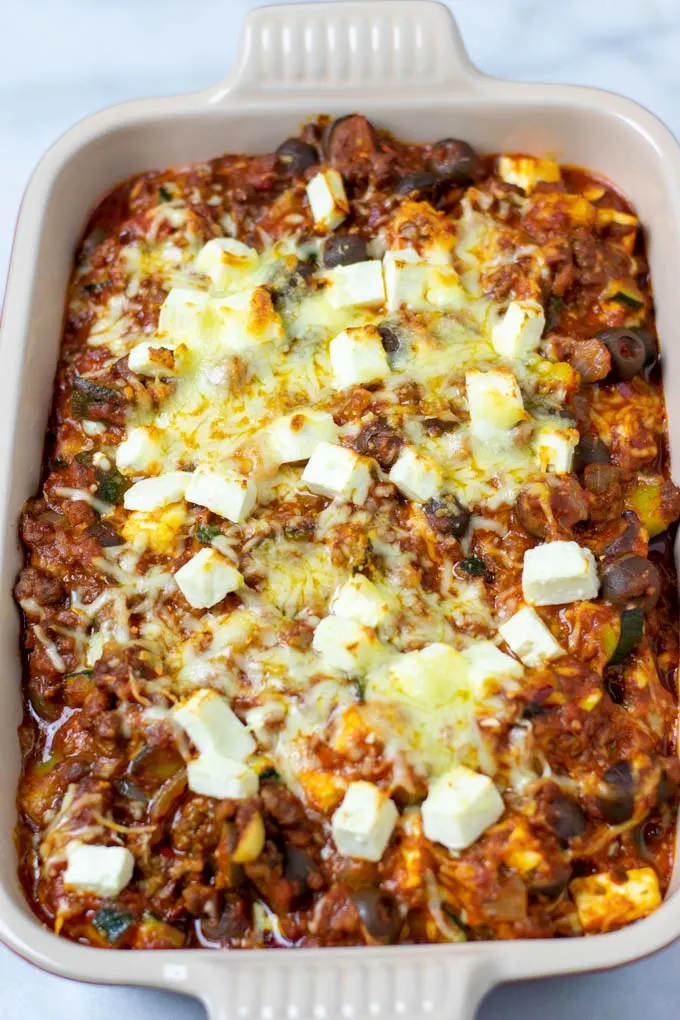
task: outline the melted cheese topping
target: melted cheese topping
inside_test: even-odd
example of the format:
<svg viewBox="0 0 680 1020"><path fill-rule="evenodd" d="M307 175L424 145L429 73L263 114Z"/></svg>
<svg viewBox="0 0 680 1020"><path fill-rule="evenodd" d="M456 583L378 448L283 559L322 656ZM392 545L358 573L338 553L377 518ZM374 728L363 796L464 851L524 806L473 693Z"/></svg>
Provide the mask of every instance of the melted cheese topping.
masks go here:
<svg viewBox="0 0 680 1020"><path fill-rule="evenodd" d="M460 576L440 554L421 505L398 496L375 460L370 462L372 496L363 504L312 496L302 477L304 462L280 464L267 440L269 426L281 417L311 411L335 414L339 444L350 448L371 413L354 417L339 413L352 394L337 389L329 352L330 341L344 330L388 323L400 337L384 377L370 383L371 397L408 445L430 461L441 492L452 493L474 514L471 524L498 530L493 514L513 502L520 485L542 475L533 440L540 429L566 426L557 411L578 381L571 367L530 352L522 361L499 358L490 339L507 306L487 296L491 275L523 258L526 299L540 299L542 253L484 210L486 196L469 189L456 227L422 203L404 202L369 250L397 252L408 247L402 234L409 223L427 222L429 228L416 240L408 233L409 261L392 263L417 272L397 282L418 298L388 315L383 307L358 303L335 307L320 269L307 282L294 279L299 261L318 255L319 245L292 237L255 252L231 254L214 242L203 247L189 211L176 201L149 212L146 235L119 251L115 268L124 276L125 288L97 307L88 343L109 350L112 364L142 341L151 346L138 360L152 376L156 362L175 366L159 400L140 400L130 414L126 429L152 445L120 465L131 481L206 468L255 482L258 505L242 519L225 508L202 539L242 573L244 584L229 601L197 614L181 597L173 577L197 528L198 507L183 500L128 514L122 528L123 546L107 550L99 565L115 587L95 604L84 606L75 594L73 607L83 620L82 664L91 666L111 644L139 644L159 665L149 689L176 699L206 685L262 710L264 722L256 733L262 751L313 810L331 811L346 785L319 757L319 740L355 757L357 746L378 747L392 767L394 785L440 774L454 763L497 773L501 731L512 723L515 680L502 670L481 688L465 672L437 699L426 683L421 693L394 685L400 661L416 650L443 643L460 651L484 639L498 643L496 620L481 580ZM313 629L331 612L334 594L360 570L390 599L390 613L374 637L381 654L374 668L339 671L311 643ZM465 373L509 369L518 383L525 410L515 428L490 428L484 441L469 414ZM139 332L136 301L154 283L169 292L157 326ZM455 427L438 436L427 431L426 418L448 415ZM157 236L164 221L175 229L172 242ZM130 613L142 623L130 630ZM115 448L101 450L115 461ZM48 656L59 655L45 640Z"/></svg>

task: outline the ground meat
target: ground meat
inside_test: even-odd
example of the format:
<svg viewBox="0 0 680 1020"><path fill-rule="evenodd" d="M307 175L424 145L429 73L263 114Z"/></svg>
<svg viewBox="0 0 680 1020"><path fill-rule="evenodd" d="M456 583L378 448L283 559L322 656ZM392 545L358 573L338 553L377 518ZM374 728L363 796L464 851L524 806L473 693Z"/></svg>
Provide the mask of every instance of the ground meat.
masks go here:
<svg viewBox="0 0 680 1020"><path fill-rule="evenodd" d="M214 804L210 799L198 796L193 796L181 805L173 820L171 830L173 844L178 850L186 852L199 852L214 849L217 845L220 836L221 820L216 815Z"/></svg>
<svg viewBox="0 0 680 1020"><path fill-rule="evenodd" d="M64 587L62 582L58 577L50 576L42 571L32 567L26 567L21 572L15 587L15 597L20 600L34 599L38 604L43 606L52 605L60 601L64 596Z"/></svg>

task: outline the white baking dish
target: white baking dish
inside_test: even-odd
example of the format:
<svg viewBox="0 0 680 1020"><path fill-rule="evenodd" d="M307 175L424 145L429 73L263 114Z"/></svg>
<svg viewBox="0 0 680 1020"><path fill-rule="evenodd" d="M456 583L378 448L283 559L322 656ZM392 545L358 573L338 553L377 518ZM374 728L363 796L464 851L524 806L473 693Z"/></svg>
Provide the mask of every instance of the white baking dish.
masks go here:
<svg viewBox="0 0 680 1020"><path fill-rule="evenodd" d="M654 951L680 934L680 894L677 880L664 906L649 918L615 933L574 940L456 944L450 946L234 952L107 952L68 943L40 926L25 903L17 878L13 833L19 755L16 732L21 710L17 617L10 594L20 561L16 522L24 500L35 491L59 345L65 289L75 243L94 202L122 178L146 169L210 157L226 150L270 151L312 113L339 114L359 110L402 137L424 140L456 135L483 151L553 152L559 160L595 168L617 182L632 198L647 230L668 396L680 392L680 350L671 343L680 318L680 151L670 133L644 109L618 96L583 88L515 84L486 78L470 65L448 10L428 0L362 0L260 9L250 16L243 35L240 62L230 76L207 91L168 99L129 103L99 114L73 128L44 157L27 188L15 239L0 338L0 510L3 535L0 642L5 671L0 689L0 736L5 757L0 779L0 937L21 955L58 974L96 982L136 984L174 989L203 999L212 1020L249 1020L424 1017L472 1018L483 995L498 982L613 966ZM680 464L680 401L669 399L671 448Z"/></svg>

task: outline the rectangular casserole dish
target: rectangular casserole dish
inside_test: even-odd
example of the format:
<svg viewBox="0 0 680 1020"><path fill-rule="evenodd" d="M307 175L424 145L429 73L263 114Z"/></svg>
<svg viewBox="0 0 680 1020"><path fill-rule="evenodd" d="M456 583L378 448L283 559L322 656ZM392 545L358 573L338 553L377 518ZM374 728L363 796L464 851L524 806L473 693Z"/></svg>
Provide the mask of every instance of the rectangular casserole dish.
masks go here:
<svg viewBox="0 0 680 1020"><path fill-rule="evenodd" d="M146 169L210 157L221 150L266 151L308 115L321 111L336 115L357 109L404 138L423 139L456 134L483 151L551 152L561 161L589 166L615 180L632 199L649 233L649 250L668 394L673 392L680 365L663 343L675 321L680 167L676 142L651 116L628 101L591 90L507 84L484 77L470 67L447 9L426 0L268 8L252 15L245 30L241 62L231 77L205 92L172 99L129 104L100 114L73 129L47 154L29 185L17 230L0 339L3 366L2 439L3 580L7 610L3 615L2 636L10 669L0 695L6 748L12 748L12 767L3 772L0 825L0 935L14 950L56 973L88 980L167 987L200 997L213 1017L274 1018L444 1014L471 1018L485 991L500 981L611 966L654 951L680 933L672 907L677 881L662 909L641 923L613 934L559 943L533 941L530 952L519 942L385 948L308 950L303 954L217 954L202 951L144 954L103 953L63 941L39 926L26 905L18 882L12 837L18 749L15 734L20 712L16 617L8 602L20 559L15 525L22 503L35 489L46 415L58 351L63 299L73 249L87 213L99 196L123 178ZM671 454L678 445L678 411L668 402Z"/></svg>

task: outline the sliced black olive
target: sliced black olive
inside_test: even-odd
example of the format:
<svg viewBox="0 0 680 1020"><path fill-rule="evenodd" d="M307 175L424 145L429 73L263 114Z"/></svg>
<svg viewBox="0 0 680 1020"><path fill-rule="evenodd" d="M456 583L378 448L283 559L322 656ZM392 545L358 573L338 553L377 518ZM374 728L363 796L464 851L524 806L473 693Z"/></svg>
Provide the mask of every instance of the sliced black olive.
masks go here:
<svg viewBox="0 0 680 1020"><path fill-rule="evenodd" d="M431 527L440 535L460 538L467 532L471 516L470 511L461 504L454 494L447 493L438 498L432 498L424 504L424 511Z"/></svg>
<svg viewBox="0 0 680 1020"><path fill-rule="evenodd" d="M231 939L243 937L249 929L251 922L251 908L248 902L241 896L235 893L226 893L225 904L221 913L216 921L204 920L200 922L202 932L207 939L220 942L227 942Z"/></svg>
<svg viewBox="0 0 680 1020"><path fill-rule="evenodd" d="M427 162L427 168L438 177L452 184L463 185L470 183L477 175L480 164L479 158L470 145L464 141L448 138L439 141L432 146Z"/></svg>
<svg viewBox="0 0 680 1020"><path fill-rule="evenodd" d="M403 444L403 440L399 433L382 418L377 418L363 426L356 438L356 449L366 456L373 457L386 472L392 467L396 460Z"/></svg>
<svg viewBox="0 0 680 1020"><path fill-rule="evenodd" d="M87 534L96 539L102 548L116 547L124 544L124 540L118 533L110 522L103 520L97 521L87 529Z"/></svg>
<svg viewBox="0 0 680 1020"><path fill-rule="evenodd" d="M581 437L575 451L574 464L574 472L579 473L586 466L590 464L609 464L611 460L609 449L601 439L591 436L585 435Z"/></svg>
<svg viewBox="0 0 680 1020"><path fill-rule="evenodd" d="M384 350L389 354L397 352L401 345L401 340L398 332L396 328L385 323L383 323L378 326L378 331L381 337Z"/></svg>
<svg viewBox="0 0 680 1020"><path fill-rule="evenodd" d="M367 887L353 892L350 897L359 915L362 925L369 937L375 941L386 944L395 942L402 927L402 919L398 904L395 898L389 893L373 887Z"/></svg>
<svg viewBox="0 0 680 1020"><path fill-rule="evenodd" d="M603 548L603 556L618 556L633 552L642 540L642 526L639 518L634 511L624 511L621 519L622 531Z"/></svg>
<svg viewBox="0 0 680 1020"><path fill-rule="evenodd" d="M417 171L406 175L399 179L395 186L395 191L400 194L409 194L417 192L424 192L432 189L437 185L438 181L437 177L431 173L423 171Z"/></svg>
<svg viewBox="0 0 680 1020"><path fill-rule="evenodd" d="M601 596L617 607L631 607L635 605L646 611L652 609L658 600L660 592L660 577L657 567L644 557L631 553L617 558L605 566L601 572Z"/></svg>
<svg viewBox="0 0 680 1020"><path fill-rule="evenodd" d="M333 234L325 242L323 248L323 263L326 268L344 265L349 265L366 260L368 258L366 242L363 238L356 234Z"/></svg>
<svg viewBox="0 0 680 1020"><path fill-rule="evenodd" d="M597 335L609 348L614 364L614 351L612 345L616 346L618 340L630 340L632 344L631 351L639 352L641 344L644 351L643 366L648 367L657 359L658 355L657 347L654 338L647 330L636 327L622 327L602 330ZM630 378L638 372L633 372L629 375L619 377L623 379Z"/></svg>
<svg viewBox="0 0 680 1020"><path fill-rule="evenodd" d="M378 142L375 130L370 122L364 116L357 114L350 114L337 119L330 124L325 132L324 146L329 159L334 164L348 164L374 154L378 148Z"/></svg>
<svg viewBox="0 0 680 1020"><path fill-rule="evenodd" d="M628 762L622 761L608 768L604 774L603 779L606 791L598 800L598 805L603 816L612 824L620 824L630 819L634 813L634 777L632 768Z"/></svg>
<svg viewBox="0 0 680 1020"><path fill-rule="evenodd" d="M629 380L642 371L647 358L647 351L644 343L637 330L621 328L604 330L597 335L605 344L610 352L612 363L612 377L621 381Z"/></svg>
<svg viewBox="0 0 680 1020"><path fill-rule="evenodd" d="M432 417L423 419L422 424L423 428L428 435L434 437L440 437L457 429L459 422L455 417L447 418L442 418Z"/></svg>
<svg viewBox="0 0 680 1020"><path fill-rule="evenodd" d="M563 892L567 886L571 876L571 869L566 865L559 873L550 878L535 878L529 882L529 891L532 895L544 897L550 899L557 899Z"/></svg>
<svg viewBox="0 0 680 1020"><path fill-rule="evenodd" d="M644 611L638 607L622 611L620 619L620 637L616 648L609 662L613 665L620 663L636 648L642 637L644 622Z"/></svg>
<svg viewBox="0 0 680 1020"><path fill-rule="evenodd" d="M319 155L314 147L298 138L292 137L283 142L277 149L276 153L282 166L290 173L297 176L301 174L310 167L319 162Z"/></svg>
<svg viewBox="0 0 680 1020"><path fill-rule="evenodd" d="M577 801L566 795L558 793L551 799L546 812L546 821L548 825L560 839L567 842L583 833L586 827L586 816Z"/></svg>
<svg viewBox="0 0 680 1020"><path fill-rule="evenodd" d="M311 856L303 850L291 844L286 844L284 851L284 876L294 887L293 899L296 907L298 907L313 894L309 879L313 876L319 874L317 866Z"/></svg>

